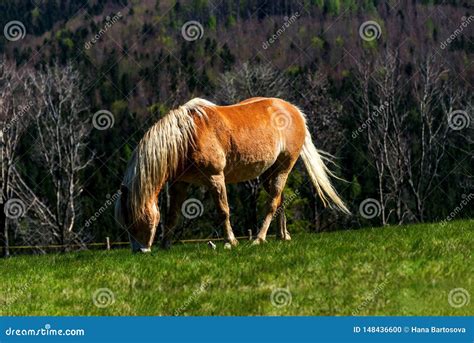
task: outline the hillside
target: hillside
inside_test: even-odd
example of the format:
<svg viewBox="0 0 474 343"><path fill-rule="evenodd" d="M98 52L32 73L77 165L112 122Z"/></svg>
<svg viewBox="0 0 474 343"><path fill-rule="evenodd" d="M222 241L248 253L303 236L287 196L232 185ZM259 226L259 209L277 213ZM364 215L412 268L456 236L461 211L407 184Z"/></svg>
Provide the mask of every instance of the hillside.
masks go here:
<svg viewBox="0 0 474 343"><path fill-rule="evenodd" d="M307 115L309 129L316 147L333 155L335 162L329 168L347 182L334 180L335 187L355 215L346 217L323 206L299 161L289 178L284 194L291 199L285 209L291 232L318 232L378 225L444 221L456 210L456 219L473 218L474 206L460 206L468 199L474 199L472 89L474 78L474 19L471 2L462 0L387 0L310 0L288 1L237 0L233 1L201 0L178 1L164 0L35 0L31 1L8 0L0 2L0 24L3 29L0 45L0 123L5 134L23 133L9 155L24 184L3 193L3 204L11 197L31 200L33 192L43 206L39 209L24 205L24 216L9 221L10 245L78 244L104 241L106 236L115 241L125 240L127 235L115 222L109 202L119 189L127 161L146 130L172 109L197 96L222 104L232 103L254 96L280 97L296 105ZM31 122L37 108L44 103L29 82L43 78L54 66L62 76L65 65L73 71L72 92L83 107L77 116L77 132L84 132L76 160L87 164L85 168L77 168L74 207L69 211L70 200L57 198L60 193L55 186L68 182L60 177L53 157L45 167L45 158L38 157L39 124ZM260 180L253 181L228 188L232 219L237 235L245 235L249 229L257 232L267 196L259 190ZM205 189L194 187L188 195L202 202L203 216L179 223L176 239L221 236L210 194ZM23 93L16 88L9 94L2 73L4 64L25 78ZM366 200L375 200L378 212L372 218L361 214L360 207ZM110 127L98 130L94 125L94 114L110 113ZM160 195L162 218L166 221L166 189ZM39 113L42 121L52 110L47 109ZM51 98L52 107L59 103L56 92ZM66 222L73 222L73 229L64 230ZM18 30L9 32L7 28L14 24ZM58 207L62 208L63 218L58 218ZM63 118L73 117L66 109ZM18 131L7 129L13 125L18 125ZM11 167L2 162L3 171Z"/></svg>

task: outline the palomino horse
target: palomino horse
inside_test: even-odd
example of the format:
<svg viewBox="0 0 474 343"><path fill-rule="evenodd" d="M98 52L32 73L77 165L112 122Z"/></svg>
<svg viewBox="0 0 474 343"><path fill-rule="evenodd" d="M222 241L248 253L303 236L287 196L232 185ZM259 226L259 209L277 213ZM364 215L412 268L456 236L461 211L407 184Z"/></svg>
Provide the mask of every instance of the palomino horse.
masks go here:
<svg viewBox="0 0 474 343"><path fill-rule="evenodd" d="M186 191L189 184L205 185L209 188L224 224L226 241L233 246L238 244L231 227L226 188L226 183L235 183L253 179L261 176L264 188L270 195L265 218L254 244L264 243L272 219L282 202L282 193L288 176L300 155L303 160L310 178L325 206L330 202L344 212L350 213L331 184L328 175L332 175L325 165L321 156L313 144L302 112L295 106L278 98L253 98L231 106L219 106L205 100L196 98L169 113L150 128L141 140L128 165L121 188L121 197L116 204L116 218L129 232L133 251L149 252L152 245L159 220L158 196L166 181L170 184L170 207L162 238L162 246L168 247L178 218L178 214L186 197ZM283 240L291 239L286 227L284 211L279 210L277 214L279 225L276 236Z"/></svg>

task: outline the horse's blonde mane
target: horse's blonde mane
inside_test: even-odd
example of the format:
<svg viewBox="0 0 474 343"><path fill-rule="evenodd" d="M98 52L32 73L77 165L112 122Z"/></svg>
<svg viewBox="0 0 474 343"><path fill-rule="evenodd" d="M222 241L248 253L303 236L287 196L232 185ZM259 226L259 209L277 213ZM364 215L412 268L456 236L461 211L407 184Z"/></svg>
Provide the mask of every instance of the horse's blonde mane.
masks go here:
<svg viewBox="0 0 474 343"><path fill-rule="evenodd" d="M168 177L173 176L179 166L183 162L189 147L194 144L196 131L195 123L191 113L195 113L200 116L206 117L205 107L216 106L205 99L195 98L178 108L171 111L151 127L142 138L129 163L124 177L123 184L129 191L128 204L132 217L137 219L146 214L147 205L156 203L157 199L153 199Z"/></svg>

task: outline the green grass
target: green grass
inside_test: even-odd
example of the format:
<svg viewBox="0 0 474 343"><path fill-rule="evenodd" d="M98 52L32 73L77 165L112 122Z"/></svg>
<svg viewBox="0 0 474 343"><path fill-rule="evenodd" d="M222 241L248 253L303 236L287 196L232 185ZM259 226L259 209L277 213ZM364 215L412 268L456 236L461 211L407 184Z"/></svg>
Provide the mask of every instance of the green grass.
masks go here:
<svg viewBox="0 0 474 343"><path fill-rule="evenodd" d="M453 288L463 288L474 295L473 274L474 220L452 222L443 227L439 224L431 224L378 228L318 234L298 234L288 243L271 240L263 246L251 247L244 240L236 250L224 250L222 242L214 252L204 244L174 245L170 251L155 250L151 255L132 255L128 249L107 252L89 251L59 255L19 256L0 261L0 315L173 315L178 311L180 315L350 315L355 312L359 315L474 315L474 299L460 308L449 306L448 295ZM115 302L109 306L100 309L92 301L93 293L100 288L108 288L114 293ZM280 307L272 305L271 294L275 288L284 288L291 293L291 303Z"/></svg>

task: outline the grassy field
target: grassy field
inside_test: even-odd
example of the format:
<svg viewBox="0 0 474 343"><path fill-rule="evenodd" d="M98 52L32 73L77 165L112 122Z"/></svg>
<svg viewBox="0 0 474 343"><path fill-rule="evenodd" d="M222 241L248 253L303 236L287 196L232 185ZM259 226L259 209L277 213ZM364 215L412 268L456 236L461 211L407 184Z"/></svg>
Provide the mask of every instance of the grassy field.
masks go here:
<svg viewBox="0 0 474 343"><path fill-rule="evenodd" d="M89 251L58 255L32 256L19 256L0 261L0 315L352 315L474 315L474 300L460 307L453 307L448 300L450 291L460 287L467 291L461 298L474 294L472 253L474 245L474 220L452 222L443 227L439 224L431 224L396 227L377 228L329 233L295 235L292 242L286 243L271 240L263 246L250 246L245 240L234 250L224 250L221 242L214 251L203 244L176 245L169 251L154 250L151 255L132 255L128 249L107 252ZM459 303L459 299L454 299L455 305Z"/></svg>

